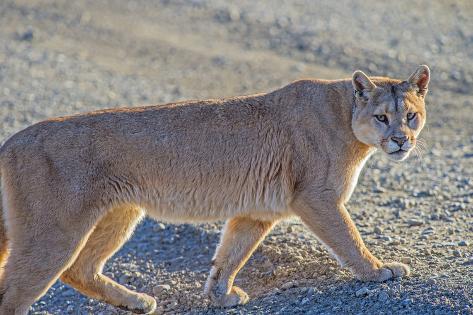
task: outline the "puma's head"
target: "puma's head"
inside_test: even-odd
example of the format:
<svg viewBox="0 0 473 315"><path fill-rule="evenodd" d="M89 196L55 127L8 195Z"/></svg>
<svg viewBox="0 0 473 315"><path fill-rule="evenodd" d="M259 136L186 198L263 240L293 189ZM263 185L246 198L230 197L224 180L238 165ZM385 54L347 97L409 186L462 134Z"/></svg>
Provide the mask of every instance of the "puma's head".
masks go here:
<svg viewBox="0 0 473 315"><path fill-rule="evenodd" d="M355 105L353 110L352 127L354 133L358 140L368 145L381 149L392 159L398 161L404 160L415 146L417 138L426 121L425 100L430 76L430 69L425 65L421 65L416 70L406 81L400 81L381 79L372 81L368 76L361 71L355 71L352 78L352 82L355 98Z"/></svg>

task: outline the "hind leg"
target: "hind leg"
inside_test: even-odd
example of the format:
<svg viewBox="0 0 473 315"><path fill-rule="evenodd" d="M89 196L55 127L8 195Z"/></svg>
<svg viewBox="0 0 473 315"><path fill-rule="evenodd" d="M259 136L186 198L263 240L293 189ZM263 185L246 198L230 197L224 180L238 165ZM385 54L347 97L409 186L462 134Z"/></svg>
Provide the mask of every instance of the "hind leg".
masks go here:
<svg viewBox="0 0 473 315"><path fill-rule="evenodd" d="M12 238L10 254L5 267L5 272L2 279L1 289L3 296L0 308L0 314L8 315L12 314L19 315L27 314L30 306L47 291L52 284L57 280L59 276L72 262L84 244L92 229L92 225L83 224L84 226L76 229L72 234L67 232L50 217L49 220L41 219L35 220L36 229L26 224L21 226L10 221L10 230L14 230L15 237Z"/></svg>
<svg viewBox="0 0 473 315"><path fill-rule="evenodd" d="M139 208L129 205L117 207L113 209L106 215L100 221L76 260L69 269L65 271L61 277L62 281L70 285L85 295L101 300L118 307L138 313L151 313L156 307L156 301L151 297L145 294L133 292L102 274L102 270L106 261L119 249L132 233L136 225L143 216L143 211Z"/></svg>
<svg viewBox="0 0 473 315"><path fill-rule="evenodd" d="M276 222L260 221L244 217L238 217L228 220L223 230L220 243L216 251L213 261L213 265L205 287L205 292L215 304L225 307L229 307L248 302L248 295L241 289L233 285L234 278L249 258L258 245Z"/></svg>

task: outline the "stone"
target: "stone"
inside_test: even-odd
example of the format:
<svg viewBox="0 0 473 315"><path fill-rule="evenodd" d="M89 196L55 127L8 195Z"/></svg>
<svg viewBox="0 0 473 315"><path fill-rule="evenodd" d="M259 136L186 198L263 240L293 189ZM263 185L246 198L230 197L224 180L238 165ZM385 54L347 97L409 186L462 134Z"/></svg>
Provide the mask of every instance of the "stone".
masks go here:
<svg viewBox="0 0 473 315"><path fill-rule="evenodd" d="M28 28L28 29L22 32L19 32L17 35L17 39L21 41L32 41L34 37L34 33L32 28Z"/></svg>
<svg viewBox="0 0 473 315"><path fill-rule="evenodd" d="M400 261L405 264L410 264L412 263L412 259L409 257L402 257Z"/></svg>
<svg viewBox="0 0 473 315"><path fill-rule="evenodd" d="M410 227L415 226L420 226L424 224L424 222L420 220L414 219L410 219L406 222Z"/></svg>
<svg viewBox="0 0 473 315"><path fill-rule="evenodd" d="M307 298L303 298L301 302L301 305L304 305L310 302L310 299L306 297Z"/></svg>
<svg viewBox="0 0 473 315"><path fill-rule="evenodd" d="M387 292L383 291L381 291L378 295L378 301L382 302L386 302L389 298L389 294Z"/></svg>
<svg viewBox="0 0 473 315"><path fill-rule="evenodd" d="M160 285L158 285L153 288L153 292L155 295L159 295L163 293L164 292L169 291L171 289L170 285L164 284Z"/></svg>
<svg viewBox="0 0 473 315"><path fill-rule="evenodd" d="M296 283L294 281L290 281L286 283L285 283L280 287L285 290L292 288L296 286Z"/></svg>
<svg viewBox="0 0 473 315"><path fill-rule="evenodd" d="M364 287L360 289L355 292L355 296L358 297L360 297L368 295L369 291L370 290L366 287Z"/></svg>
<svg viewBox="0 0 473 315"><path fill-rule="evenodd" d="M437 280L433 278L431 278L427 280L427 284L432 285L433 285L437 284Z"/></svg>

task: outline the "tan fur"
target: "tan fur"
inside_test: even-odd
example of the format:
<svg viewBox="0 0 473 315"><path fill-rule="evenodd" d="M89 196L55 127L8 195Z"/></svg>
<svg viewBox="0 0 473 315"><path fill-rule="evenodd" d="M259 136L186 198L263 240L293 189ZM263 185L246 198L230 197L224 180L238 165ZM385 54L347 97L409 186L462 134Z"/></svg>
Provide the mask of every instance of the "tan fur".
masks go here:
<svg viewBox="0 0 473 315"><path fill-rule="evenodd" d="M227 219L206 287L207 294L217 305L228 306L246 303L248 295L233 285L233 279L257 246L278 220L294 215L299 216L334 254L342 265L349 267L359 279L381 281L409 273L407 266L397 263L386 264L374 257L365 246L344 205L350 197L364 163L378 147L395 159L403 159L409 152L393 152L393 138L408 135L407 149L411 150L425 121L424 99L429 76L428 68L422 65L406 82L385 78L368 78L361 72L355 72L352 80L325 81L321 80L301 80L270 93L228 99L186 102L157 106L99 111L87 114L48 120L29 127L10 138L0 150L0 167L3 196L3 223L0 228L0 264L6 264L1 275L0 293L3 297L0 307L0 314L26 314L30 306L59 278L86 295L135 312L147 313L155 310L156 302L152 297L130 291L102 274L103 264L129 237L138 221L146 214L157 219L174 222L196 222ZM384 126L373 118L374 111L388 115L391 122ZM415 122L404 119L408 112L417 112Z"/></svg>

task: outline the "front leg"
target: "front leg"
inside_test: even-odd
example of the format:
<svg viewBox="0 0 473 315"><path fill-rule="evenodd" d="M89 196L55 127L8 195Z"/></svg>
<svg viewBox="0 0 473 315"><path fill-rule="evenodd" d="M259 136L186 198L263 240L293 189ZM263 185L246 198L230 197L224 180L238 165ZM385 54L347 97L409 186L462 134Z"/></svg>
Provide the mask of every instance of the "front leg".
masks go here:
<svg viewBox="0 0 473 315"><path fill-rule="evenodd" d="M391 263L383 263L370 253L363 241L357 229L343 204L337 202L335 198L320 198L327 201L316 201L316 199L306 195L296 198L293 205L293 211L300 216L303 221L328 248L332 252L343 267L348 267L355 275L359 279L365 281L383 281L395 277L407 276L410 272L408 266L404 264L395 262Z"/></svg>
<svg viewBox="0 0 473 315"><path fill-rule="evenodd" d="M249 258L258 245L273 226L275 222L260 221L245 217L237 217L227 221L222 233L221 239L213 259L213 265L205 287L205 293L209 296L213 303L223 307L229 307L247 303L249 299L248 295L241 289L233 285L234 278Z"/></svg>

